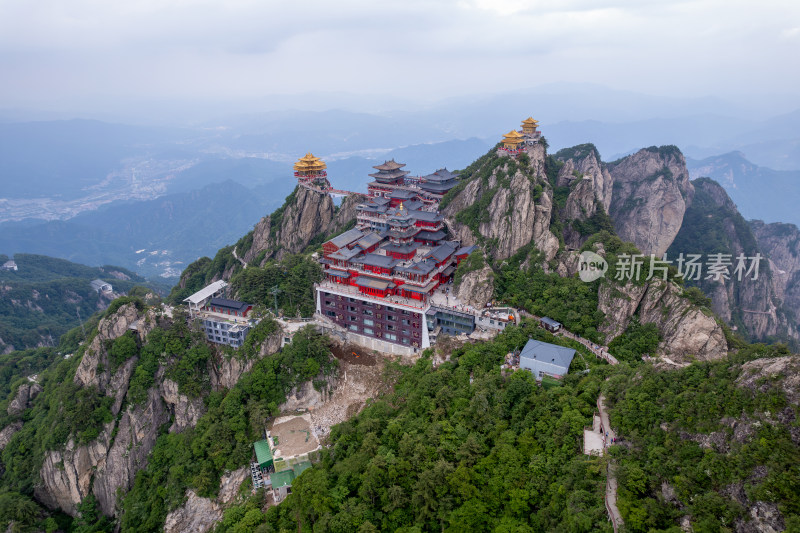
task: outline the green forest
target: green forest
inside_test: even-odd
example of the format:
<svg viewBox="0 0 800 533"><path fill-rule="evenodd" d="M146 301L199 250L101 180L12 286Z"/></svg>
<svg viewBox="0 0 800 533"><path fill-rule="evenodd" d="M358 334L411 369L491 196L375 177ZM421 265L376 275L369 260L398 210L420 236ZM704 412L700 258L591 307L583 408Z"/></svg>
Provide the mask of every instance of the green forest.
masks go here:
<svg viewBox="0 0 800 533"><path fill-rule="evenodd" d="M114 266L90 267L65 260L32 254L15 254L14 259L18 267L17 271L0 271L0 342L18 349L33 348L42 345L57 345L60 336L108 305L109 300L96 292L90 285L90 280L99 279L109 282L117 293L127 292L137 285L146 284L145 279L123 268Z"/></svg>
<svg viewBox="0 0 800 533"><path fill-rule="evenodd" d="M492 342L466 346L453 353L453 360L434 369L430 357L424 357L413 366L391 364L388 371L397 377L393 392L370 403L357 417L335 428L321 462L299 477L288 500L264 514L257 512L260 495L227 511L216 532L263 531L323 531L344 532L367 531L486 531L511 532L553 530L576 531L611 531L603 501L605 482L603 459L581 454L582 427L590 423L599 388L611 368L604 363L576 357L573 366L581 370L589 360L591 372L571 374L561 387L541 388L526 370L503 376L499 369L506 353L521 346L531 336L560 342L531 323L521 327L511 327Z"/></svg>

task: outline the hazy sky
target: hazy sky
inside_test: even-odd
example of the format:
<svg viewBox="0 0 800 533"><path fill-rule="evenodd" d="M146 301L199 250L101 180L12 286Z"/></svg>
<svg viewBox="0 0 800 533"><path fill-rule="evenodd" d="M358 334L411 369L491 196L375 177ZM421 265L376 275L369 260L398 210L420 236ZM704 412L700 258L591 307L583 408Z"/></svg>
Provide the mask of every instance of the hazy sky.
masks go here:
<svg viewBox="0 0 800 533"><path fill-rule="evenodd" d="M588 82L659 95L711 95L730 97L750 93L800 94L800 1L707 0L677 1L617 0L512 0L292 1L236 0L214 1L0 0L0 108L79 109L153 101L193 103L258 102L275 93L340 92L383 95L411 101L431 101L455 95L498 91L554 82Z"/></svg>

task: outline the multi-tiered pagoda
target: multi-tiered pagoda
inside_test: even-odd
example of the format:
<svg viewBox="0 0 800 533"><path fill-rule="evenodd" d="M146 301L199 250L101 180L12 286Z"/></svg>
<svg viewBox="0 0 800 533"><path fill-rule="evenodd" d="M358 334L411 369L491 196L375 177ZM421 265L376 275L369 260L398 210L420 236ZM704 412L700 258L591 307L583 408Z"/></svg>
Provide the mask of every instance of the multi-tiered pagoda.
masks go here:
<svg viewBox="0 0 800 533"><path fill-rule="evenodd" d="M371 196L383 196L394 191L396 187L405 185L405 178L410 172L401 169L405 164L395 162L393 159L380 165L373 166L378 172L369 174L375 181L368 183L368 190Z"/></svg>
<svg viewBox="0 0 800 533"><path fill-rule="evenodd" d="M524 139L521 133L515 130L513 130L508 133L503 135L502 143L499 149L502 152L514 156L520 153L524 150Z"/></svg>
<svg viewBox="0 0 800 533"><path fill-rule="evenodd" d="M525 151L527 147L535 145L541 140L541 132L537 130L538 125L538 121L529 116L528 118L522 121L521 130L513 130L502 136L504 137L498 150L499 155L508 155L515 157L519 154Z"/></svg>
<svg viewBox="0 0 800 533"><path fill-rule="evenodd" d="M315 187L324 190L332 188L328 182L325 162L314 156L310 152L296 162L293 167L294 171L294 176L297 177L301 185Z"/></svg>

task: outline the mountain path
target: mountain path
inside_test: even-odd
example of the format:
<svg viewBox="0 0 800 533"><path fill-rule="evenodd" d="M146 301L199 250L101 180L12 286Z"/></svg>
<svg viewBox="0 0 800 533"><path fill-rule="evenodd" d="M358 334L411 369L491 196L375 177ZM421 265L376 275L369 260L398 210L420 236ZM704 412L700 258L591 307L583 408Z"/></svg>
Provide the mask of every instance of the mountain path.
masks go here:
<svg viewBox="0 0 800 533"><path fill-rule="evenodd" d="M609 458L607 473L607 480L605 498L606 507L615 533L617 532L619 527L625 524L617 507L617 489L616 466L613 461ZM602 428L605 432L604 446L607 450L609 445L616 437L616 435L611 427L604 403L604 395L600 394L597 403L601 419Z"/></svg>

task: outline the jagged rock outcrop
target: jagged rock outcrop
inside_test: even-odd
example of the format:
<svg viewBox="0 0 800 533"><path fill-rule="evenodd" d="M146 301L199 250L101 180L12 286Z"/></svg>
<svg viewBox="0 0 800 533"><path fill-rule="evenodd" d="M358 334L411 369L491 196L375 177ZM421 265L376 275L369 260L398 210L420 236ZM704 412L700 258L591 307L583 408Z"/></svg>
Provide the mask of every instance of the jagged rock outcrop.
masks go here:
<svg viewBox="0 0 800 533"><path fill-rule="evenodd" d="M82 500L89 495L92 487L92 480L97 466L104 461L108 451L115 423L112 421L105 425L99 436L89 444L77 445L73 438L67 444L64 449L47 452L40 472L41 484L35 488L35 494L37 499L49 508L54 509L59 508L71 516L77 516L77 507Z"/></svg>
<svg viewBox="0 0 800 533"><path fill-rule="evenodd" d="M228 356L218 350L212 359L209 363L209 371L212 387L216 390L220 390L226 388L232 388L244 373L249 371L257 361L264 357L275 353L280 349L281 345L282 330L279 328L276 332L266 338L262 343L256 357L247 359L242 356L238 353L232 356Z"/></svg>
<svg viewBox="0 0 800 533"><path fill-rule="evenodd" d="M261 219L254 228L252 244L247 251L237 250L238 256L248 263L258 256L262 251L266 251L265 259L274 258L280 259L288 254L299 253L317 236L328 234L338 228L344 227L349 221L355 219L357 205L366 199L363 195L351 195L345 198L338 210L329 194L321 193L298 186L281 209L272 214Z"/></svg>
<svg viewBox="0 0 800 533"><path fill-rule="evenodd" d="M608 341L622 333L627 327L634 316L638 316L640 323L655 323L662 337L658 352L676 362L720 359L727 354L727 344L723 330L713 316L707 315L681 296L681 290L677 285L659 280L652 280L641 285L630 284L621 286L609 281L600 286L598 307L606 316L601 332L605 333Z"/></svg>
<svg viewBox="0 0 800 533"><path fill-rule="evenodd" d="M686 211L683 225L668 252L673 261L681 254L701 254L705 261L710 260L713 254L721 251L729 255L728 278L710 279L706 272L695 283L712 298L712 309L727 323L738 328L749 338L762 340L771 337L798 339L797 323L787 306L783 305L777 293L782 285L774 280L775 270L766 260L762 260L757 271L748 272L751 258L760 253L759 246L752 230L742 217L724 189L716 182L705 177L693 182L695 192L692 204ZM737 272L740 256L745 257L744 270Z"/></svg>
<svg viewBox="0 0 800 533"><path fill-rule="evenodd" d="M598 216L598 210L607 213L611 203L613 188L613 181L607 168L600 160L599 154L593 145L581 145L563 150L556 154L556 158L564 162L557 176L557 187L570 187L565 205L561 213L562 218L570 223L564 225L563 236L567 247L577 249L585 242L589 235L582 234L574 225L574 221L584 222Z"/></svg>
<svg viewBox="0 0 800 533"><path fill-rule="evenodd" d="M98 332L86 349L74 377L75 383L84 387L96 386L101 393L114 398L112 413L116 415L119 411L127 390L129 381L137 360L136 356L124 362L119 368L112 370L105 344L125 334L133 323L139 321L142 317L133 303L123 305L111 316L101 319L98 325Z"/></svg>
<svg viewBox="0 0 800 533"><path fill-rule="evenodd" d="M510 168L502 158L487 179L471 179L462 191L455 195L444 211L447 224L456 238L466 245L474 244L479 237L486 241L486 251L496 259L510 258L516 251L532 242L544 255L546 260L552 259L558 251L559 241L550 231L550 221L552 209L552 191L547 184L544 167L545 150L543 146L537 144L527 150L530 160L528 167L520 166L508 176ZM474 231L466 224L459 221L457 215L472 206L486 204L484 209L472 215L480 217ZM495 164L497 159L489 159L488 164ZM497 175L503 171L503 178Z"/></svg>
<svg viewBox="0 0 800 533"><path fill-rule="evenodd" d="M132 357L112 372L106 347L107 343L123 335L135 324L138 335L145 337L155 326L158 319L156 312L151 310L142 316L132 303L121 306L114 314L99 321L97 334L86 349L74 377L76 383L84 387L96 387L98 392L114 399L111 410L118 418L104 426L99 435L92 441L79 445L72 438L63 449L48 451L40 471L41 485L36 488L37 499L50 508L60 508L68 514L75 516L79 502L92 492L96 497L100 510L107 515L115 515L118 493L127 491L131 487L136 473L146 465L149 454L155 444L159 428L170 420L170 413L161 396L174 401L175 423L181 429L196 422L200 415L193 411L203 408L202 400L192 402L178 394L171 395L162 390L163 367L156 374L156 385L148 390L146 399L140 404L129 404L124 412L120 412L137 359Z"/></svg>
<svg viewBox="0 0 800 533"><path fill-rule="evenodd" d="M184 505L172 511L167 515L164 526L164 533L205 533L211 530L214 526L223 517L223 508L216 502L208 498L199 497L192 489L187 492L187 500Z"/></svg>
<svg viewBox="0 0 800 533"><path fill-rule="evenodd" d="M131 487L136 473L145 466L158 434L158 428L170 419L157 388L150 388L146 402L141 405L128 407L117 424L113 421L105 425L99 436L89 443L79 446L71 439L63 450L48 451L39 474L43 484L36 489L36 498L50 508L58 508L75 517L80 501L91 493L95 495L101 511L108 515L114 514L118 490L126 491Z"/></svg>
<svg viewBox="0 0 800 533"><path fill-rule="evenodd" d="M161 396L164 401L169 407L175 420L169 429L170 433L180 432L189 427L194 427L199 419L206 411L205 405L202 398L190 398L186 395L180 394L178 384L169 379L163 379L161 387Z"/></svg>
<svg viewBox="0 0 800 533"><path fill-rule="evenodd" d="M454 289L454 294L460 301L477 309L484 308L487 302L492 300L494 292L494 274L492 270L487 264L481 269L466 273L461 277L460 282Z"/></svg>
<svg viewBox="0 0 800 533"><path fill-rule="evenodd" d="M22 422L17 421L10 424L3 428L0 432L0 451L2 451L10 441L14 434L19 431L22 427Z"/></svg>
<svg viewBox="0 0 800 533"><path fill-rule="evenodd" d="M146 401L143 405L129 406L120 419L113 442L104 459L97 464L92 490L102 512L107 515L114 515L118 489L125 493L132 486L136 473L146 466L149 455L155 444L159 428L169 420L169 415L165 408L158 390L151 387Z"/></svg>
<svg viewBox="0 0 800 533"><path fill-rule="evenodd" d="M37 383L27 383L19 386L14 397L7 407L7 413L12 416L18 415L28 408L35 397L43 390L42 386Z"/></svg>
<svg viewBox="0 0 800 533"><path fill-rule="evenodd" d="M676 147L650 147L608 166L613 185L613 192L609 210L617 234L624 240L632 242L645 254L654 254L659 257L668 249L681 227L684 214L693 197L694 190L689 178L684 157Z"/></svg>
<svg viewBox="0 0 800 533"><path fill-rule="evenodd" d="M221 478L219 493L217 499L201 498L192 490L187 491L187 500L182 506L170 512L167 516L164 528L165 533L205 533L213 529L216 523L222 518L224 507L234 501L237 496L242 483L249 477L250 473L247 466L228 473Z"/></svg>
<svg viewBox="0 0 800 533"><path fill-rule="evenodd" d="M793 355L787 356L758 359L745 363L736 381L736 385L765 393L774 388L779 388L785 395L788 402L795 405L800 404L800 356Z"/></svg>
<svg viewBox="0 0 800 533"><path fill-rule="evenodd" d="M772 284L777 298L783 302L784 309L793 314L794 325L800 323L800 272L800 229L792 224L777 223L767 224L761 221L756 220L749 223L757 241L759 248L767 259L772 277Z"/></svg>
<svg viewBox="0 0 800 533"><path fill-rule="evenodd" d="M1 337L0 339L0 354L4 355L10 353L16 349L13 345L14 344L9 344L5 343Z"/></svg>
<svg viewBox="0 0 800 533"><path fill-rule="evenodd" d="M591 185L591 190L594 197L600 204L606 212L610 209L613 191L613 179L607 167L602 162L596 148L592 145L582 145L562 150L555 156L566 163L559 172L557 186L569 186L573 181L578 179L582 181L587 180Z"/></svg>
<svg viewBox="0 0 800 533"><path fill-rule="evenodd" d="M220 484L220 488L217 499L220 503L225 504L232 503L237 496L243 482L250 476L250 469L246 466L230 472L222 476Z"/></svg>

